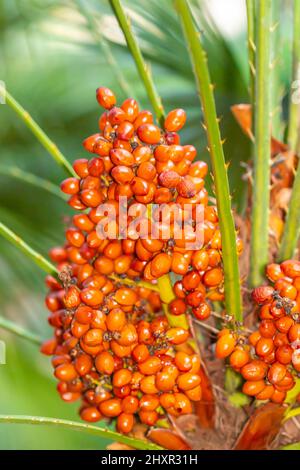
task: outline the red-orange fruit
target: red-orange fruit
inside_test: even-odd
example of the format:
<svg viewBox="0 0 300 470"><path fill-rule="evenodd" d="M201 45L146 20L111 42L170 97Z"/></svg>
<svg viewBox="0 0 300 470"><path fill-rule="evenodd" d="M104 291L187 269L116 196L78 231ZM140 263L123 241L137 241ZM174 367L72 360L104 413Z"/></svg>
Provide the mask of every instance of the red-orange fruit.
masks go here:
<svg viewBox="0 0 300 470"><path fill-rule="evenodd" d="M245 380L251 381L252 380L257 381L261 380L265 377L267 369L267 366L263 361L259 360L252 360L241 368L241 373Z"/></svg>
<svg viewBox="0 0 300 470"><path fill-rule="evenodd" d="M122 411L126 413L132 414L136 412L139 406L139 401L137 397L130 395L122 399Z"/></svg>
<svg viewBox="0 0 300 470"><path fill-rule="evenodd" d="M116 422L116 426L118 431L124 434L130 433L134 425L134 418L133 414L123 413L121 413L118 417Z"/></svg>
<svg viewBox="0 0 300 470"><path fill-rule="evenodd" d="M154 426L159 416L157 412L155 411L141 411L140 410L139 415L141 422L149 426Z"/></svg>
<svg viewBox="0 0 300 470"><path fill-rule="evenodd" d="M140 125L137 129L137 134L140 140L145 143L150 144L158 144L161 138L161 133L159 128L153 124L148 123Z"/></svg>
<svg viewBox="0 0 300 470"><path fill-rule="evenodd" d="M81 410L80 415L81 419L82 419L89 422L95 422L99 421L102 417L102 416L97 407L86 407Z"/></svg>
<svg viewBox="0 0 300 470"><path fill-rule="evenodd" d="M56 367L55 371L55 375L57 379L68 382L73 380L78 377L77 371L76 370L73 364L69 363L65 364L63 364Z"/></svg>
<svg viewBox="0 0 300 470"><path fill-rule="evenodd" d="M192 367L192 360L190 355L184 352L179 351L179 352L176 353L175 358L175 364L180 371L183 372L188 372Z"/></svg>
<svg viewBox="0 0 300 470"><path fill-rule="evenodd" d="M250 357L249 352L239 347L237 347L232 353L229 360L232 367L236 369L239 369L245 365L250 361Z"/></svg>
<svg viewBox="0 0 300 470"><path fill-rule="evenodd" d="M112 355L107 351L103 351L96 356L95 361L95 366L98 371L102 374L107 375L111 375L113 372L115 367L114 364L114 359Z"/></svg>
<svg viewBox="0 0 300 470"><path fill-rule="evenodd" d="M78 193L80 188L79 184L79 180L76 178L72 177L66 179L61 183L60 187L63 192L67 194L73 195Z"/></svg>
<svg viewBox="0 0 300 470"><path fill-rule="evenodd" d="M230 355L232 352L236 344L236 340L234 335L227 330L228 332L229 333L225 334L218 338L216 345L216 354L217 358L224 358Z"/></svg>
<svg viewBox="0 0 300 470"><path fill-rule="evenodd" d="M293 354L293 348L288 344L278 347L277 349L275 353L275 354L277 361L285 365L290 364L292 360Z"/></svg>
<svg viewBox="0 0 300 470"><path fill-rule="evenodd" d="M169 305L170 313L173 315L181 315L185 313L187 307L185 302L181 299L174 299Z"/></svg>
<svg viewBox="0 0 300 470"><path fill-rule="evenodd" d="M288 260L286 261L282 262L280 266L285 275L291 278L295 278L299 276L300 276L300 261L292 260Z"/></svg>
<svg viewBox="0 0 300 470"><path fill-rule="evenodd" d="M194 388L199 385L200 385L201 380L199 375L188 372L183 374L182 374L178 376L177 382L178 388L184 391L193 389Z"/></svg>
<svg viewBox="0 0 300 470"><path fill-rule="evenodd" d="M164 127L166 131L171 132L176 132L180 130L184 125L186 121L186 114L184 110L182 109L175 109L171 111L170 111L167 116L164 123Z"/></svg>
<svg viewBox="0 0 300 470"><path fill-rule="evenodd" d="M248 394L246 395L254 396L262 392L265 387L265 382L262 380L259 380L255 381L246 381L244 384L242 389L243 393Z"/></svg>
<svg viewBox="0 0 300 470"><path fill-rule="evenodd" d="M273 385L271 384L267 385L266 385L264 389L256 395L256 398L259 400L267 400L271 398L275 390Z"/></svg>
<svg viewBox="0 0 300 470"><path fill-rule="evenodd" d="M268 372L268 380L273 384L278 384L285 376L287 372L286 366L280 363L281 362L277 362L273 364L272 364Z"/></svg>
<svg viewBox="0 0 300 470"><path fill-rule="evenodd" d="M128 369L120 369L114 373L112 382L114 387L119 387L119 388L129 384L131 380L132 376L132 372Z"/></svg>
<svg viewBox="0 0 300 470"><path fill-rule="evenodd" d="M252 293L252 297L254 301L258 304L263 304L267 302L269 302L273 300L274 290L274 288L270 286L261 286L256 288L255 288Z"/></svg>
<svg viewBox="0 0 300 470"><path fill-rule="evenodd" d="M259 329L261 335L266 338L271 338L275 335L276 331L276 328L274 324L274 321L266 319L263 319L260 324Z"/></svg>
<svg viewBox="0 0 300 470"><path fill-rule="evenodd" d="M154 356L147 359L143 362L139 363L138 367L140 372L145 375L150 375L155 374L162 368L162 364L160 359L158 357Z"/></svg>
<svg viewBox="0 0 300 470"><path fill-rule="evenodd" d="M121 400L116 398L112 398L107 400L100 403L99 407L100 411L104 416L109 417L111 418L116 417L121 414L122 410L121 405Z"/></svg>
<svg viewBox="0 0 300 470"><path fill-rule="evenodd" d="M151 274L155 277L157 278L162 276L170 272L172 261L172 257L169 255L165 253L161 253L157 255L156 255L151 262Z"/></svg>
<svg viewBox="0 0 300 470"><path fill-rule="evenodd" d="M263 337L257 343L255 347L256 354L259 356L263 356L261 357L267 356L273 351L274 347L274 343L272 339Z"/></svg>
<svg viewBox="0 0 300 470"><path fill-rule="evenodd" d="M116 98L113 92L108 88L104 87L101 87L96 90L96 97L99 104L106 109L111 109L116 103Z"/></svg>

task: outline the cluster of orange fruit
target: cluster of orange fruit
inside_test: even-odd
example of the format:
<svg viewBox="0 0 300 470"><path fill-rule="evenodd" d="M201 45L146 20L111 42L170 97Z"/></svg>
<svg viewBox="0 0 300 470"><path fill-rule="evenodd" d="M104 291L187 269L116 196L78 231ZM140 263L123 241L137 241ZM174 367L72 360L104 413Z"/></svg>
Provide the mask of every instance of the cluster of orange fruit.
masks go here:
<svg viewBox="0 0 300 470"><path fill-rule="evenodd" d="M82 276L82 266L70 262L66 248L54 248L50 253L52 260L57 262L64 288L54 277L48 276L46 281L50 291L46 298L46 304L50 312L48 320L54 331L54 337L43 344L41 350L44 354L52 356L55 377L59 380L57 388L63 401L72 402L82 398L80 415L83 420L95 422L105 418L115 418L118 431L127 433L131 431L135 421L134 414L138 415L141 422L151 426L166 413L176 416L192 412L192 402L201 400L200 358L186 347L186 342L189 337L189 332L182 328L170 327L165 316L160 313L161 307L159 294L143 287L122 286L94 270Z"/></svg>
<svg viewBox="0 0 300 470"><path fill-rule="evenodd" d="M77 210L85 212L73 217L73 226L66 231L69 256L72 262L83 265L92 263L99 274L108 275L114 274L154 282L160 277L171 272L180 277L175 286L176 299L170 309L175 315L183 313L189 308L199 320L209 317L210 309L206 299L223 300L223 279L220 232L216 207L208 204L209 200L204 184L207 167L206 163L201 161L192 162L196 156L196 149L191 145L181 145L178 132L184 125L186 118L183 109L175 109L167 115L163 130L153 123L153 117L150 111L140 111L135 99L127 99L118 107L113 93L107 88L98 88L97 100L105 109L99 120L99 132L87 138L83 144L86 150L95 155L90 159L75 160L73 166L78 178L67 178L61 185L62 191L70 195L69 204ZM133 217L129 215L125 232L120 220L120 197L126 197L128 202L128 215L133 205L138 212L138 223L133 224ZM197 243L196 224L199 228L196 211L200 204L202 208L201 236L203 243L199 249L190 249L192 243ZM96 210L100 204L105 204L105 214ZM98 233L113 234L102 238ZM238 239L238 250L243 249Z"/></svg>
<svg viewBox="0 0 300 470"><path fill-rule="evenodd" d="M223 279L220 235L216 207L208 205L208 196L203 184L208 166L202 161L193 162L197 152L192 145L181 146L178 132L185 123L185 111L176 109L170 112L165 121L164 131L154 124L150 111L140 111L135 100L129 98L118 108L112 91L100 87L97 91L97 100L106 110L99 119L100 132L84 140L84 148L94 154L93 158L76 160L72 165L78 177L62 181L61 190L70 195L69 204L80 212L72 217L72 226L66 229L66 242L64 246L53 248L49 254L60 273L60 282L50 275L46 280L49 291L45 301L50 313L48 320L54 331L54 337L42 345L42 352L51 356L55 377L59 380L58 391L63 400L71 402L81 399L80 415L85 421L96 422L103 418L116 418L117 430L126 433L130 432L138 415L140 421L152 427L165 413L175 416L192 412L193 403L201 400L200 358L188 344L190 332L180 327L170 327L164 314L158 292L138 285L137 281L142 280L154 285L160 277L171 272L179 276L174 288L176 297L169 306L170 313L176 315L183 313L189 308L198 318L205 319L211 313L206 298L223 298ZM147 233L133 234L128 223L126 237L99 237L99 228L119 228L120 196L127 196L129 208L135 204L148 212L142 216L148 219L149 209L153 204L181 207L179 212L169 213L171 234L167 236L154 206L151 223L157 226L158 238L151 238L152 228ZM203 228L204 246L196 250L189 250L186 243L195 241L196 204L203 204L204 219ZM179 221L178 217L186 221L184 239L178 239L173 236ZM117 218L102 216L96 208L104 203L115 212Z"/></svg>
<svg viewBox="0 0 300 470"><path fill-rule="evenodd" d="M253 291L252 298L259 306L259 329L250 334L247 340L228 328L220 331L216 346L216 355L220 358L229 357L229 363L234 370L239 371L245 380L243 387L243 392L260 400L270 400L276 403L282 403L285 399L288 391L295 386L295 377L300 371L300 262L295 260L288 260L279 264L271 263L266 270L266 275L273 285L260 286Z"/></svg>

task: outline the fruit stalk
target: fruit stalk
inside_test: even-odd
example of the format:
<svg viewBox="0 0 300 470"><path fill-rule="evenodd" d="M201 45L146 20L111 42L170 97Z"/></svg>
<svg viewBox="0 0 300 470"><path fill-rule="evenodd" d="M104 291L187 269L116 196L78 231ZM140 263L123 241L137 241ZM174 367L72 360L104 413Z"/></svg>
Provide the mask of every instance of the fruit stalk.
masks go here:
<svg viewBox="0 0 300 470"><path fill-rule="evenodd" d="M34 344L39 345L42 343L43 339L37 335L26 329L22 327L7 319L0 316L0 328L15 334L16 335L33 343Z"/></svg>
<svg viewBox="0 0 300 470"><path fill-rule="evenodd" d="M300 234L300 164L298 167L295 177L285 225L278 256L279 261L292 258L295 254ZM291 86L290 101L288 136L288 143L292 153L296 153L299 149L299 141L298 137L300 120L299 122L300 110L299 102L294 102L293 97L296 89ZM300 78L300 37L299 33L300 23L300 0L294 0L294 29L293 52L293 81L298 87L297 82Z"/></svg>
<svg viewBox="0 0 300 470"><path fill-rule="evenodd" d="M255 71L255 32L254 28L255 22L255 4L254 0L246 0L247 18L247 32L248 54L248 58L250 77L250 99L253 104L254 91Z"/></svg>
<svg viewBox="0 0 300 470"><path fill-rule="evenodd" d="M132 279L128 278L121 278L116 275L112 274L108 276L108 277L113 280L120 283L125 285L143 287L156 292L160 292L158 285L153 284L149 282L141 280L140 281L136 281Z"/></svg>
<svg viewBox="0 0 300 470"><path fill-rule="evenodd" d="M21 181L42 189L56 196L65 201L66 201L66 197L61 191L59 187L53 183L45 179L31 173L22 170L17 167L11 166L10 167L4 166L0 166L0 174L6 176L15 178Z"/></svg>
<svg viewBox="0 0 300 470"><path fill-rule="evenodd" d="M76 175L71 165L56 145L47 135L30 115L15 99L4 87L0 85L0 96L3 96L5 103L9 105L23 121L32 132L42 145L59 165L62 166L67 173L72 176L76 176Z"/></svg>
<svg viewBox="0 0 300 470"><path fill-rule="evenodd" d="M57 270L53 264L51 263L39 253L36 251L17 235L1 222L0 223L0 234L24 253L31 259L41 268L46 272L54 276L57 276Z"/></svg>
<svg viewBox="0 0 300 470"><path fill-rule="evenodd" d="M293 48L292 81L290 89L289 121L288 126L288 142L289 146L292 151L296 152L299 141L298 134L299 136L299 112L300 114L299 103L293 97L295 94L295 87L299 85L295 82L300 79L300 37L299 33L300 25L300 0L294 0L294 9L293 16L294 20L293 31Z"/></svg>
<svg viewBox="0 0 300 470"><path fill-rule="evenodd" d="M164 312L166 316L171 327L181 327L185 329L189 329L189 326L187 318L185 314L176 316L169 313L168 305L175 297L173 290L171 281L170 276L167 274L158 278L158 286Z"/></svg>
<svg viewBox="0 0 300 470"><path fill-rule="evenodd" d="M0 415L0 423L10 423L40 425L59 426L71 430L85 432L96 436L113 440L122 443L139 450L162 450L162 448L148 441L134 438L106 429L101 428L97 426L55 418L41 417L22 415Z"/></svg>
<svg viewBox="0 0 300 470"><path fill-rule="evenodd" d="M138 43L133 33L130 22L120 1L118 0L110 0L110 3L124 35L129 49L134 60L141 79L146 89L148 96L157 118L158 122L163 126L164 118L164 109L151 75L149 67L145 62Z"/></svg>
<svg viewBox="0 0 300 470"><path fill-rule="evenodd" d="M281 4L281 0L272 0L271 39L271 51L270 55L271 67L271 100L272 122L272 135L278 139L282 139L283 125L281 118L281 109L280 102L283 97L283 90L281 89L280 70L280 39L281 33L280 26Z"/></svg>
<svg viewBox="0 0 300 470"><path fill-rule="evenodd" d="M192 62L200 96L210 150L214 179L222 243L224 275L225 302L227 313L234 316L237 321L242 321L242 310L240 280L236 242L236 237L235 226L231 206L231 199L228 180L227 167L224 156L213 93L213 85L211 84L206 55L201 42L201 33L196 31L191 12L186 1L182 0L175 0L175 4L182 23L183 28L190 51L191 62Z"/></svg>
<svg viewBox="0 0 300 470"><path fill-rule="evenodd" d="M270 65L270 42L271 14L271 0L261 0L258 4L258 8L256 18L256 61L254 112L254 134L255 138L254 147L254 164L253 181L252 214L251 254L250 279L251 286L259 285L263 280L263 271L268 262L269 216L270 188L270 173L271 109L270 82L271 78Z"/></svg>

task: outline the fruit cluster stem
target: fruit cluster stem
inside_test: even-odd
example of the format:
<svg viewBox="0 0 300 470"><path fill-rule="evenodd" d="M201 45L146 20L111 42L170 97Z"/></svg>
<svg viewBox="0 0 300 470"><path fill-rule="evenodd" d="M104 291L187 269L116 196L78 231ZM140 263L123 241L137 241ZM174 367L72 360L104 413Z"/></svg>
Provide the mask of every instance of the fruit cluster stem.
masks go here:
<svg viewBox="0 0 300 470"><path fill-rule="evenodd" d="M58 186L51 182L45 179L33 174L20 169L14 166L0 166L0 174L6 176L10 177L15 178L21 181L29 184L38 188L40 188L56 196L65 201L66 201L66 196L62 192Z"/></svg>
<svg viewBox="0 0 300 470"><path fill-rule="evenodd" d="M231 199L228 180L227 167L225 161L223 149L213 93L213 86L210 80L210 76L207 63L207 58L201 42L201 33L196 30L190 9L188 3L184 0L175 0L175 5L178 11L189 48L195 76L197 83L205 121L205 125L209 144L209 149L212 163L216 197L222 242L222 246L224 273L225 302L227 313L234 316L237 321L242 321L242 308L238 257L236 243L236 234L234 220L231 205Z"/></svg>
<svg viewBox="0 0 300 470"><path fill-rule="evenodd" d="M255 32L254 28L255 24L255 0L246 0L247 18L247 32L248 54L248 58L250 78L250 99L253 104L254 91L255 73Z"/></svg>
<svg viewBox="0 0 300 470"><path fill-rule="evenodd" d="M0 415L0 423L42 425L57 426L71 430L85 432L96 436L113 440L127 445L135 449L142 450L162 450L162 448L148 441L135 438L114 432L109 429L100 428L100 427L88 424L55 418L30 416L16 415Z"/></svg>
<svg viewBox="0 0 300 470"><path fill-rule="evenodd" d="M253 287L258 285L262 282L264 269L268 262L269 234L269 214L270 192L270 174L271 108L270 83L271 78L270 67L270 39L271 17L271 0L261 0L258 4L255 24L256 34L256 61L254 111L254 134L255 138L254 147L253 195L252 198L252 223L251 246L250 269L250 283Z"/></svg>
<svg viewBox="0 0 300 470"><path fill-rule="evenodd" d="M41 345L42 341L43 343L43 338L42 338L28 330L3 317L0 317L0 328L1 328L29 341L36 345Z"/></svg>
<svg viewBox="0 0 300 470"><path fill-rule="evenodd" d="M76 175L71 165L56 145L47 135L30 115L3 86L2 87L0 83L0 96L2 96L4 101L10 108L14 110L32 132L42 145L59 165L62 166L67 173L72 176L76 176Z"/></svg>
<svg viewBox="0 0 300 470"><path fill-rule="evenodd" d="M138 43L132 30L130 22L122 5L119 0L111 0L109 1L125 37L127 45L134 60L139 74L147 92L150 102L153 108L159 123L163 126L164 118L164 109L160 98L152 78L150 68L145 62Z"/></svg>
<svg viewBox="0 0 300 470"><path fill-rule="evenodd" d="M291 87L288 134L288 142L291 152L295 153L299 153L299 144L300 114L300 104L293 99L295 91L293 84L294 82L298 86L297 82L300 78L300 0L294 0L294 29L293 52L293 82ZM281 261L293 258L295 254L299 239L300 231L300 166L298 163L298 168L295 177L285 225L278 256L278 260Z"/></svg>
<svg viewBox="0 0 300 470"><path fill-rule="evenodd" d="M41 254L36 251L22 239L11 230L7 226L0 222L0 234L24 253L31 259L41 268L46 272L54 276L57 276L57 271L56 267L45 258Z"/></svg>

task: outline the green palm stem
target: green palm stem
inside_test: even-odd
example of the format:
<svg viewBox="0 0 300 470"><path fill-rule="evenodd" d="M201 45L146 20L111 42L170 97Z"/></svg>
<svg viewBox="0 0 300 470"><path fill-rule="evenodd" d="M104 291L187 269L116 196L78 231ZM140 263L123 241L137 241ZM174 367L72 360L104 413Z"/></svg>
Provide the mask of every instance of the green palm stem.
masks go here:
<svg viewBox="0 0 300 470"><path fill-rule="evenodd" d="M67 198L65 194L63 194L59 187L53 183L45 179L33 174L20 169L18 167L10 166L9 167L0 165L0 174L3 175L15 178L21 181L42 189L56 196L65 201Z"/></svg>
<svg viewBox="0 0 300 470"><path fill-rule="evenodd" d="M300 415L300 407L296 407L298 408L294 408L290 410L285 414L283 422L287 421L287 420Z"/></svg>
<svg viewBox="0 0 300 470"><path fill-rule="evenodd" d="M300 79L300 0L294 0L294 7L293 16L294 20L293 31L293 58L292 83L290 89L289 119L288 126L288 142L290 149L294 152L298 151L299 137L299 130L300 124L299 120L300 114L299 100L293 99L295 92L295 88L299 89L299 83L295 82Z"/></svg>
<svg viewBox="0 0 300 470"><path fill-rule="evenodd" d="M248 58L250 77L250 99L253 104L254 93L255 73L255 0L246 0L247 20L247 32L248 54Z"/></svg>
<svg viewBox="0 0 300 470"><path fill-rule="evenodd" d="M285 450L289 451L296 450L300 450L300 442L297 442L295 443L290 444L280 447L279 451L280 450L284 450L285 452Z"/></svg>
<svg viewBox="0 0 300 470"><path fill-rule="evenodd" d="M75 0L79 11L85 18L90 31L94 38L96 42L100 47L107 63L110 67L119 85L125 96L133 96L131 88L116 61L113 55L110 47L108 42L104 37L95 20L95 16L92 14L90 9L88 8L85 0Z"/></svg>
<svg viewBox="0 0 300 470"><path fill-rule="evenodd" d="M173 289L170 277L168 274L166 274L162 276L157 280L161 300L164 312L166 316L171 327L181 327L185 329L189 329L189 325L187 317L185 314L181 315L170 315L168 306L173 299L175 299L175 295Z"/></svg>
<svg viewBox="0 0 300 470"><path fill-rule="evenodd" d="M132 280L134 279L120 277L116 275L112 274L107 276L116 282L130 286L136 286L143 287L148 289L160 293L158 285L153 284L149 282L141 280L139 281Z"/></svg>
<svg viewBox="0 0 300 470"><path fill-rule="evenodd" d="M291 198L287 215L283 234L278 255L278 260L281 261L292 258L295 254L298 243L300 232L300 166L298 163L298 168L295 177L292 190ZM295 93L295 88L291 85L288 132L288 143L292 153L299 152L299 142L300 112L300 107L299 102L292 98L296 92ZM293 81L297 87L299 87L300 71L300 0L294 0L294 23L293 56Z"/></svg>
<svg viewBox="0 0 300 470"><path fill-rule="evenodd" d="M41 128L34 120L31 116L15 99L0 83L0 96L3 96L4 101L10 108L14 110L32 132L42 145L59 165L62 166L67 173L72 176L77 176L73 169L71 165L56 145L47 135Z"/></svg>
<svg viewBox="0 0 300 470"><path fill-rule="evenodd" d="M126 39L127 45L134 60L141 79L144 84L146 91L159 123L163 126L164 118L164 109L152 78L149 66L145 62L136 38L132 30L130 22L120 1L118 0L110 0L110 4L113 10Z"/></svg>
<svg viewBox="0 0 300 470"><path fill-rule="evenodd" d="M282 139L283 125L281 115L281 100L283 92L281 88L280 71L280 61L281 34L280 27L281 5L281 0L272 0L272 6L271 45L271 84L270 82L271 90L271 98L272 120L272 135L278 139Z"/></svg>
<svg viewBox="0 0 300 470"><path fill-rule="evenodd" d="M61 419L55 418L19 415L0 415L0 423L13 424L22 424L39 425L56 426L70 430L84 432L98 437L105 438L125 444L135 449L142 450L162 450L162 448L146 440L143 440L131 437L106 429L93 425Z"/></svg>
<svg viewBox="0 0 300 470"><path fill-rule="evenodd" d="M24 253L31 259L41 268L46 272L56 277L57 275L57 271L56 267L39 253L36 251L17 235L1 222L0 223L0 234Z"/></svg>
<svg viewBox="0 0 300 470"><path fill-rule="evenodd" d="M270 48L271 8L271 0L259 0L256 18L256 63L254 113L254 160L253 183L252 208L252 225L251 246L250 269L250 282L251 286L257 286L262 282L264 269L268 262L269 236L269 214L270 192L270 160L271 124L270 120L271 116L270 82L271 78L270 67Z"/></svg>
<svg viewBox="0 0 300 470"><path fill-rule="evenodd" d="M42 338L23 327L20 326L9 320L5 318L0 316L0 328L1 328L18 336L29 341L34 344L40 346L43 341L43 338Z"/></svg>
<svg viewBox="0 0 300 470"><path fill-rule="evenodd" d="M207 63L207 58L201 42L202 37L200 32L196 30L188 3L184 0L175 0L175 5L178 11L189 48L191 61L193 65L204 116L210 154L213 168L213 172L219 219L222 242L222 247L224 275L225 302L227 313L231 315L238 321L242 321L242 308L238 257L236 245L236 234L234 220L231 207L231 199L228 180L227 167L224 156L218 121L213 93L213 86L210 80L210 76Z"/></svg>

